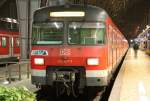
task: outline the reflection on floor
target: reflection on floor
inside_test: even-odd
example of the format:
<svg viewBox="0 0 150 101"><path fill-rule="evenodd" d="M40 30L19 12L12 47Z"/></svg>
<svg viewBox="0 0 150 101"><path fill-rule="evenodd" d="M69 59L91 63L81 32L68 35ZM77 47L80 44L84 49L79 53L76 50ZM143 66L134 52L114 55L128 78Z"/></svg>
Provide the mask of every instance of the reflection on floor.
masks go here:
<svg viewBox="0 0 150 101"><path fill-rule="evenodd" d="M109 101L150 101L150 56L149 56L144 52L140 50L137 51L137 53L131 48L130 48L124 61L120 71L114 84L114 86L112 90L111 94L109 98Z"/></svg>

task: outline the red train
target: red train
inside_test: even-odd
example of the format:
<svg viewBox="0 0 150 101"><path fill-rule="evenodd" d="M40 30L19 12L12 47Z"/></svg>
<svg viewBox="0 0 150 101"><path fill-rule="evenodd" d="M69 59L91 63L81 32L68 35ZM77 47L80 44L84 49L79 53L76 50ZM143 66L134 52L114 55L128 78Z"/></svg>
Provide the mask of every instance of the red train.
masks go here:
<svg viewBox="0 0 150 101"><path fill-rule="evenodd" d="M7 18L1 18L0 21L0 62L6 62L10 61L8 62L18 61L18 59L20 52L20 47L19 36L18 25L15 19Z"/></svg>
<svg viewBox="0 0 150 101"><path fill-rule="evenodd" d="M88 6L78 5L68 5L64 6L57 6L41 8L34 13L33 29L32 38L31 64L32 70L32 83L36 85L43 86L47 85L52 87L56 87L57 94L67 92L67 93L72 92L74 96L81 91L81 92L86 88L91 87L96 88L100 88L106 87L109 83L110 79L112 76L122 58L125 54L128 48L128 43L123 35L115 25L104 9L93 6L87 5Z"/></svg>

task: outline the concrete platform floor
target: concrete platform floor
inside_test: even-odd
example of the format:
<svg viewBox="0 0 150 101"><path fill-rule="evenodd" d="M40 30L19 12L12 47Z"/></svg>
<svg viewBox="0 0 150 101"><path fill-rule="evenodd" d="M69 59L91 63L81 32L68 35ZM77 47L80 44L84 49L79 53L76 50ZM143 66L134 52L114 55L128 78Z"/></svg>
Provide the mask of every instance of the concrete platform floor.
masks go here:
<svg viewBox="0 0 150 101"><path fill-rule="evenodd" d="M29 90L33 92L37 91L38 90L35 85L32 85L31 82L30 68L30 66L28 70L27 67L27 65L25 64L21 64L21 68L20 70L21 74L21 78L20 79L22 80L19 80L19 71L18 64L11 64L13 65L9 65L6 69L5 65L1 67L0 68L0 86L13 87L19 87L23 86L27 88ZM8 72L10 68L11 70L11 83L9 83L9 79L7 78L9 78L8 74L9 74ZM27 73L29 69L29 75L28 76ZM28 77L29 76L29 79Z"/></svg>
<svg viewBox="0 0 150 101"><path fill-rule="evenodd" d="M149 56L144 52L140 50L138 50L137 55L135 53L133 49L131 47L128 51L128 52L123 63L119 73L116 79L109 98L109 101L150 101L150 56Z"/></svg>

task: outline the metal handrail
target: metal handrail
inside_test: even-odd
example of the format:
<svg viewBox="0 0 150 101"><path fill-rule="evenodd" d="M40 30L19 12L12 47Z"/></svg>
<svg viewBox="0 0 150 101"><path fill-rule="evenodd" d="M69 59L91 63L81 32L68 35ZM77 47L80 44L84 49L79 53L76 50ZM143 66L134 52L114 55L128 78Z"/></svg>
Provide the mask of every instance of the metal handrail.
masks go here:
<svg viewBox="0 0 150 101"><path fill-rule="evenodd" d="M11 66L9 66L9 63L10 65L14 65L15 66L15 65L18 65L18 79L19 79L19 82L22 79L22 71L21 70L22 68L21 68L21 65L23 65L23 64L27 64L26 68L27 67L27 71L26 71L27 78L29 79L30 76L30 62L29 59L28 60L23 60L23 61L22 60L17 62L0 62L0 64L5 64L5 76L3 78L5 79L8 79L9 85L13 81L11 79L12 78L12 73L13 71L12 71L12 68L10 68ZM1 78L2 78L2 77Z"/></svg>

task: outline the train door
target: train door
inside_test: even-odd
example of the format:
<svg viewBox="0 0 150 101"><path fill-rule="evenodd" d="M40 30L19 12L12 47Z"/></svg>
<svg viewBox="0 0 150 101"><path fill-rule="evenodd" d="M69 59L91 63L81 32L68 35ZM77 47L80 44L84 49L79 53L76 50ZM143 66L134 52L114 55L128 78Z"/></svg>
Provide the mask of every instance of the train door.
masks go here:
<svg viewBox="0 0 150 101"><path fill-rule="evenodd" d="M121 45L124 45L120 43L123 43L121 41L121 37L119 37L119 59L121 55L121 48L122 50Z"/></svg>
<svg viewBox="0 0 150 101"><path fill-rule="evenodd" d="M116 39L115 37L116 41L116 64L118 61L118 34L116 30L115 35L116 33Z"/></svg>
<svg viewBox="0 0 150 101"><path fill-rule="evenodd" d="M116 43L115 47L116 45L115 49L116 53L115 51L115 61L117 64L118 54L117 56L118 52L118 38L116 30L115 33L115 45Z"/></svg>
<svg viewBox="0 0 150 101"><path fill-rule="evenodd" d="M12 37L9 38L9 44L10 42L9 47L10 47L9 50L9 54L12 58L13 55L13 51L14 43L14 38Z"/></svg>
<svg viewBox="0 0 150 101"><path fill-rule="evenodd" d="M109 65L112 72L113 66L113 30L111 25L110 24L108 30L108 34L109 38L108 36L109 48Z"/></svg>
<svg viewBox="0 0 150 101"><path fill-rule="evenodd" d="M8 42L9 37L3 36L1 38L0 36L1 43L0 47L1 45L0 51L0 55L4 55L4 56L8 57L9 53L9 44L8 46L9 42L9 40Z"/></svg>
<svg viewBox="0 0 150 101"><path fill-rule="evenodd" d="M117 56L116 53L117 48L116 39L116 33L114 29L113 31L113 67L115 67L116 61L117 60L116 57Z"/></svg>
<svg viewBox="0 0 150 101"><path fill-rule="evenodd" d="M19 56L20 50L20 45L19 38L18 37L14 37L13 41L14 39L13 50L13 55L15 56Z"/></svg>
<svg viewBox="0 0 150 101"><path fill-rule="evenodd" d="M118 63L119 51L119 39L118 32L116 32L116 62Z"/></svg>

